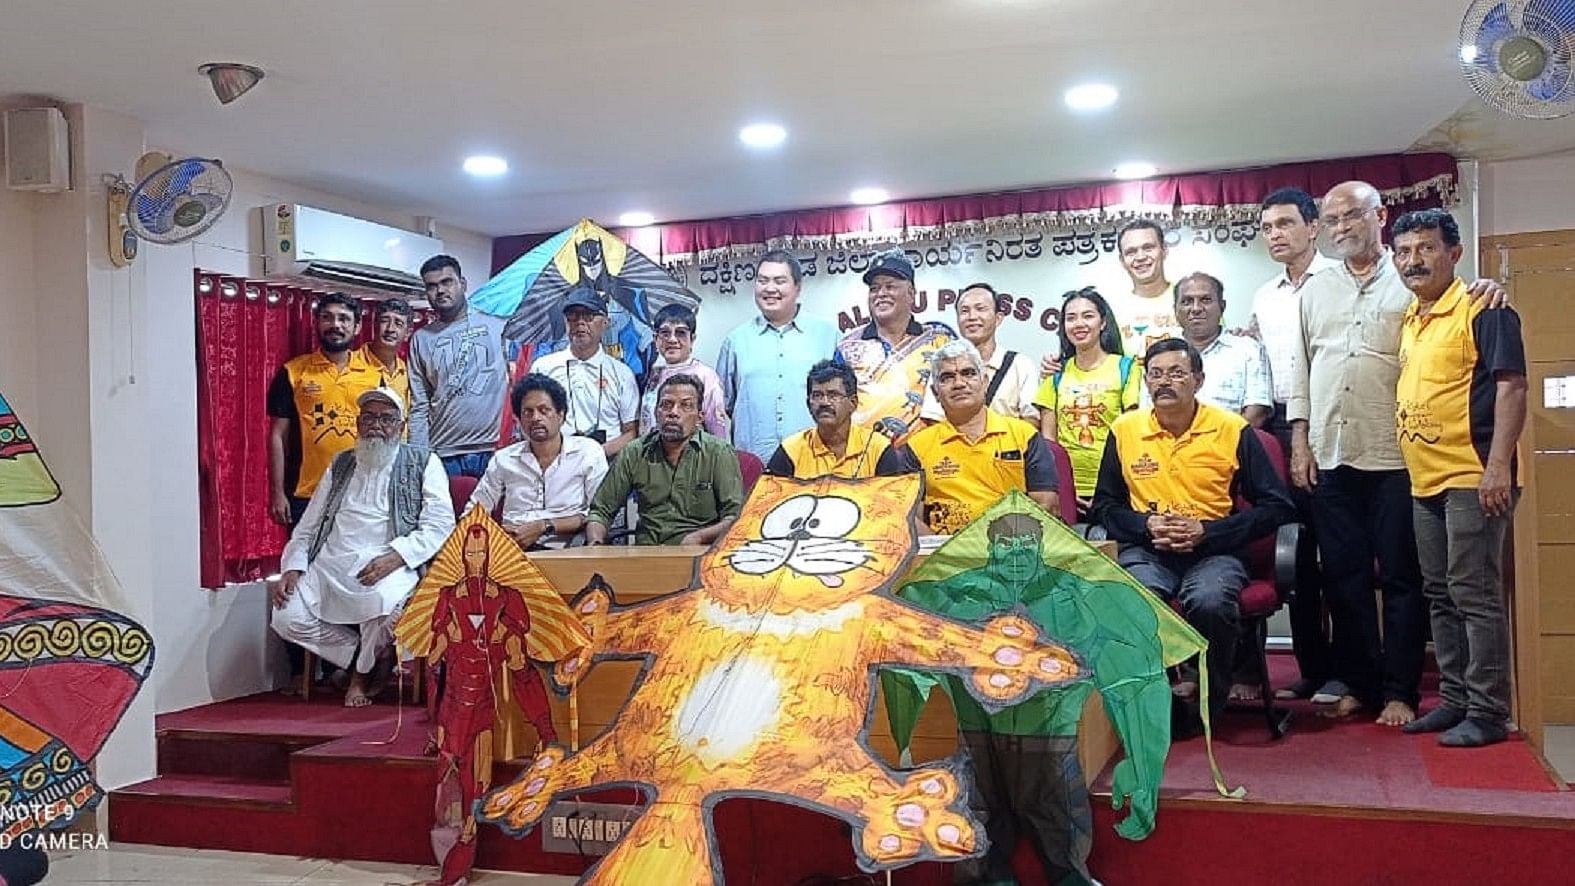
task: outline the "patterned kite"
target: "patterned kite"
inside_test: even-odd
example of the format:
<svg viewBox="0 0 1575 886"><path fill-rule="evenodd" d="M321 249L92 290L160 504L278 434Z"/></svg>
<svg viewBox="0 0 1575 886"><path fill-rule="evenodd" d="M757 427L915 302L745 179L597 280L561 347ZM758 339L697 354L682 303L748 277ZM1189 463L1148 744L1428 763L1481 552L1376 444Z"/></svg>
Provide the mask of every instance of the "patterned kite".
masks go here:
<svg viewBox="0 0 1575 886"><path fill-rule="evenodd" d="M701 300L653 260L587 219L543 242L497 274L470 296L470 304L483 313L507 318L504 337L533 348L533 358L568 346L561 305L576 288L592 290L609 306L609 326L603 341L608 354L625 362L641 382L654 361L653 317L665 306L676 303L697 310Z"/></svg>
<svg viewBox="0 0 1575 886"><path fill-rule="evenodd" d="M0 394L0 807L6 814L0 822L0 846L11 846L22 833L66 827L99 802L103 794L89 765L130 704L152 667L154 646L146 629L115 610L125 608L120 589L82 520L60 498L60 489L20 420Z"/></svg>
<svg viewBox="0 0 1575 886"><path fill-rule="evenodd" d="M927 613L891 595L889 588L914 557L921 479L911 476L859 480L762 478L733 527L700 559L691 588L630 606L620 606L598 575L573 604L594 639L586 651L554 668L555 682L569 685L602 659L635 659L647 662L626 704L609 728L578 753L550 746L512 783L485 798L481 816L520 836L538 824L552 799L618 783L643 789L650 803L621 840L582 883L718 885L723 875L709 820L715 804L735 795L763 797L813 808L849 823L859 865L870 872L927 860L953 860L982 852L986 836L968 809L969 782L958 759L911 771L894 770L872 756L866 742L877 668L888 664L954 673L988 710L996 710L1043 688L1086 678L1084 664L1065 648L1042 638L1029 620L1010 613L972 624Z"/></svg>
<svg viewBox="0 0 1575 886"><path fill-rule="evenodd" d="M518 703L544 744L557 739L542 677L526 659L552 663L572 658L591 641L554 587L482 508L472 508L458 523L394 626L395 642L415 656L428 658L430 674L443 664L445 677L436 712L439 777L435 805L434 847L441 866L439 884L450 886L467 877L474 862L476 821L471 812L480 796L490 787L494 756L493 726L498 714L497 687L507 680Z"/></svg>

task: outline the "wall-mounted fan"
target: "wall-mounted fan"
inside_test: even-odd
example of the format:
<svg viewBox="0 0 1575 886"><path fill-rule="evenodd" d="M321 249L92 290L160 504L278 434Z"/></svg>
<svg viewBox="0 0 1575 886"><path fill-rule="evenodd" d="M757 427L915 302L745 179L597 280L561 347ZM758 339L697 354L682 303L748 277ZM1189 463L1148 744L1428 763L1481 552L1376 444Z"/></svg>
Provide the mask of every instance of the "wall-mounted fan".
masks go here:
<svg viewBox="0 0 1575 886"><path fill-rule="evenodd" d="M1575 112L1575 68L1572 64L1572 45L1575 41L1575 0L1475 0L1467 11L1461 26L1459 56L1464 77L1484 102L1512 116L1535 119L1553 119Z"/></svg>
<svg viewBox="0 0 1575 886"><path fill-rule="evenodd" d="M199 158L173 159L165 154L149 153L139 159L136 172L137 183L133 186L120 176L109 177L106 181L109 191L109 249L112 262L118 266L129 265L135 258L139 239L158 244L178 243L196 237L216 223L227 208L233 191L233 180L218 160Z"/></svg>

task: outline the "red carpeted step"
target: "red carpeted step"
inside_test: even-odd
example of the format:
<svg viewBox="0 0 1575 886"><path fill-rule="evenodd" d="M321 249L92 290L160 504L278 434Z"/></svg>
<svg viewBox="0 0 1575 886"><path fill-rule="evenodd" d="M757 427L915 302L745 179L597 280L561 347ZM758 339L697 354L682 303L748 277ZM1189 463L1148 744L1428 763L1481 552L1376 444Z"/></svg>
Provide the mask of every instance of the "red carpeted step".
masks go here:
<svg viewBox="0 0 1575 886"><path fill-rule="evenodd" d="M290 784L234 776L185 774L181 775L163 775L119 789L112 794L118 798L134 798L145 801L162 801L187 804L267 806L289 809L293 802L293 793Z"/></svg>

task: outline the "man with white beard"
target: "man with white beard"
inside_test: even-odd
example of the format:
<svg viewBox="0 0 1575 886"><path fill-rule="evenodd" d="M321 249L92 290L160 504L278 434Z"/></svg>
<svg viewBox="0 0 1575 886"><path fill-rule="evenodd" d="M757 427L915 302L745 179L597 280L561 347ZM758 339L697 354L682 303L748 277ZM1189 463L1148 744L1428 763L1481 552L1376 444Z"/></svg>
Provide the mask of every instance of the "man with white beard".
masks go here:
<svg viewBox="0 0 1575 886"><path fill-rule="evenodd" d="M282 577L270 587L273 629L282 637L353 673L344 704L353 707L369 705L381 687L373 676L375 664L381 679L392 664L389 625L420 579L417 569L435 555L455 525L446 474L438 457L427 449L400 442L406 411L399 393L381 386L358 397L357 446L336 456L311 498L281 557Z"/></svg>

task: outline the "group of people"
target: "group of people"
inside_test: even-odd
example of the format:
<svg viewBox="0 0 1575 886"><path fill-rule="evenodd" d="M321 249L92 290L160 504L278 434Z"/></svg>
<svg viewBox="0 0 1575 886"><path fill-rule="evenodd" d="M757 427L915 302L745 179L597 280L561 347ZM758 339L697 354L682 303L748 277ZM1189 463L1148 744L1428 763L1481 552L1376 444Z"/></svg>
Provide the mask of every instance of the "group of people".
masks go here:
<svg viewBox="0 0 1575 886"><path fill-rule="evenodd" d="M743 504L745 465L800 478L924 474L924 520L932 534L952 535L1012 488L1058 514L1063 493L1075 499L1078 520L1103 526L1120 547L1118 562L1139 581L1178 606L1208 640L1212 708L1251 688L1234 677L1245 546L1290 521L1307 523L1323 552L1321 573L1301 577L1291 619L1300 679L1278 692L1327 704L1335 716L1371 709L1381 723L1440 733L1443 744L1473 746L1503 739L1509 718L1507 626L1499 585L1501 540L1515 500L1513 451L1525 414L1525 367L1516 314L1491 280L1466 286L1454 273L1463 252L1455 220L1441 209L1409 213L1394 222L1392 249L1382 244L1388 211L1371 185L1350 181L1318 201L1293 188L1272 193L1261 203L1261 238L1284 271L1257 288L1247 329L1224 329L1225 282L1200 271L1170 282L1163 227L1138 219L1118 232L1118 252L1133 289L1108 298L1091 287L1065 294L1057 352L1027 357L997 344L1007 305L987 283L966 286L955 299L956 326L915 318L915 269L900 249L875 256L864 276L870 321L845 333L801 308L801 265L783 250L761 256L753 285L758 315L725 335L715 368L694 357L697 315L685 306L667 306L652 321L659 361L641 378L604 349L609 306L592 288L575 289L561 305L569 347L539 357L511 384L512 349L499 319L470 310L459 262L436 255L421 270L435 321L411 333L409 305L379 302L373 341L352 350L360 303L330 294L316 304L319 349L286 363L270 390L272 517L293 527L274 597L276 631L352 673L347 703L365 704L388 657L386 626L454 521L446 477L478 477L469 506L488 509L525 551L630 538L636 545L708 544L726 532ZM1440 706L1416 717L1428 611L1442 680ZM284 452L293 425L301 452L298 475L289 487ZM1059 489L1056 448L1065 450L1074 489ZM498 447L505 403L518 440ZM1320 230L1338 258L1318 253Z"/></svg>

